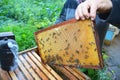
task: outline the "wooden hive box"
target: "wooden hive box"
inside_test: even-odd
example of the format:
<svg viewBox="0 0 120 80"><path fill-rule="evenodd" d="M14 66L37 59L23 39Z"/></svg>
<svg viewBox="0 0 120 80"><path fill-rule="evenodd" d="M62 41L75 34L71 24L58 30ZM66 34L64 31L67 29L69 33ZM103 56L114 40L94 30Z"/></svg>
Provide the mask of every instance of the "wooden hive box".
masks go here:
<svg viewBox="0 0 120 80"><path fill-rule="evenodd" d="M0 35L0 40L5 39L14 39L15 41L15 37L13 33L11 32L1 32Z"/></svg>
<svg viewBox="0 0 120 80"><path fill-rule="evenodd" d="M9 72L2 70L0 67L0 80L90 80L90 78L83 73L81 72L76 68L64 67L54 66L52 67L47 64L43 64L41 61L41 59L39 55L37 53L37 48L31 48L33 49L26 50L19 53L19 59L18 66L19 64L18 68L13 71L7 71Z"/></svg>
<svg viewBox="0 0 120 80"><path fill-rule="evenodd" d="M35 35L36 41L38 46L39 54L42 59L43 62L51 65L55 64L56 65L63 65L79 67L90 68L97 69L103 67L101 53L100 54L99 43L99 39L96 31L92 21L91 20L77 21L75 19L71 19L73 20L66 21L56 25L54 25L36 32Z"/></svg>

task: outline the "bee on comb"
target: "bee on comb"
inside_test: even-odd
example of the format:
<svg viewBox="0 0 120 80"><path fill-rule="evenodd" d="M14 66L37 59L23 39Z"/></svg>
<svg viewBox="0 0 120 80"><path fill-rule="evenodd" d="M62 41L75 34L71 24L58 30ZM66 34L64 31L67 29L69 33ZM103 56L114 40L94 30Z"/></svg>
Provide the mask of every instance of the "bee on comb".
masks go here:
<svg viewBox="0 0 120 80"><path fill-rule="evenodd" d="M97 31L93 32L94 26L92 21L91 20L87 20L79 21L81 20L75 21L77 20L74 19L70 20L63 22L59 24L54 25L36 32L35 35L36 40L38 47L40 56L41 56L43 62L48 63L50 63L60 65L66 65L77 66L91 68L99 68L103 66L102 64L101 53L99 48L100 44L99 46L98 34L97 36L96 32ZM92 66L91 64L92 62Z"/></svg>

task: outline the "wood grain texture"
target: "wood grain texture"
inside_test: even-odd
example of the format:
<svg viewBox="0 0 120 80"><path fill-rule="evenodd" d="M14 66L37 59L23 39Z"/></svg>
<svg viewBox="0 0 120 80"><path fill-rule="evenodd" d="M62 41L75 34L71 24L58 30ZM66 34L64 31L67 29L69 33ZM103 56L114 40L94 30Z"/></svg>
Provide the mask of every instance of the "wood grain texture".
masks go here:
<svg viewBox="0 0 120 80"><path fill-rule="evenodd" d="M48 79L55 80L62 80L62 79L57 73L53 71L53 69L47 66L46 66L43 64L35 57L33 56L35 55L40 58L40 57L36 55L38 54L33 51L33 53L30 51L34 50L32 49L24 51L23 52L22 54L20 51L18 63L18 68L17 68L13 71L5 71L0 68L0 80L50 80ZM34 55L32 54L35 53ZM55 74L57 75L52 75Z"/></svg>
<svg viewBox="0 0 120 80"><path fill-rule="evenodd" d="M32 49L34 48L20 52L19 56L18 67L19 68L17 68L13 71L5 71L0 68L0 80L90 80L90 78L89 78L83 73L79 71L79 70L75 68L75 71L74 69L69 67L65 67L55 66L59 72L60 72L65 75L64 77L60 74L57 72L56 73L56 69L52 67L47 64L43 64L41 61L41 60L40 56L36 53L36 48L35 51Z"/></svg>

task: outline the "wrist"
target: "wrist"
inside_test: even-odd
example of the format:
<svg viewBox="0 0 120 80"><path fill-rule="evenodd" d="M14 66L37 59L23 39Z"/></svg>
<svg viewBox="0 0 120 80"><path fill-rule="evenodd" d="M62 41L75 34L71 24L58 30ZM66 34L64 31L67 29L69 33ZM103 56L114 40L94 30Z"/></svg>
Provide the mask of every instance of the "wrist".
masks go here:
<svg viewBox="0 0 120 80"><path fill-rule="evenodd" d="M97 5L98 9L97 11L100 13L106 13L110 12L112 8L112 4L111 0L99 0L97 1L98 7Z"/></svg>

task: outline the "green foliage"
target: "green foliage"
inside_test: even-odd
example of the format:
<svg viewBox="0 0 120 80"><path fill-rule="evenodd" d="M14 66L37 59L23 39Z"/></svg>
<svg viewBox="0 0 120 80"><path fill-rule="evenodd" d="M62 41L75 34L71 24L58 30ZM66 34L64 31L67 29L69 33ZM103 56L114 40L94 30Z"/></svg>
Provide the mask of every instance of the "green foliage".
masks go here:
<svg viewBox="0 0 120 80"><path fill-rule="evenodd" d="M22 50L26 50L24 49L30 48L36 46L36 44L34 38L34 33L37 29L37 28L31 25L23 25L25 26L21 25L11 25L9 26L5 26L0 28L0 32L7 32L5 31L9 32L9 31L14 33L15 35L16 40L19 46L19 50L21 51Z"/></svg>
<svg viewBox="0 0 120 80"><path fill-rule="evenodd" d="M58 16L60 12L63 5L63 1L61 0L56 1L54 0L1 0L1 2L0 6L2 6L0 12L1 18L5 20L9 18L15 20L19 21L20 22L28 23L29 24L34 24L38 26L36 27L43 27L53 24L56 19Z"/></svg>
<svg viewBox="0 0 120 80"><path fill-rule="evenodd" d="M99 76L99 80L115 80L116 76L115 78L115 72L111 69L109 68L111 67L104 67L104 68L98 71Z"/></svg>
<svg viewBox="0 0 120 80"><path fill-rule="evenodd" d="M81 71L91 78L91 80L99 80L98 74L98 70L91 69L81 68L80 67L80 71Z"/></svg>
<svg viewBox="0 0 120 80"><path fill-rule="evenodd" d="M54 23L59 15L60 12L62 7L63 7L64 1L65 0L57 0L59 1L53 0L0 0L0 32L12 31L15 35L16 39L20 49L20 51L29 48L36 46L34 38L34 32L38 30L38 28L44 27L42 28L44 28L49 26L53 24L55 24Z"/></svg>
<svg viewBox="0 0 120 80"><path fill-rule="evenodd" d="M114 71L110 70L108 67L104 67L103 69L96 70L92 69L88 69L82 68L79 70L85 73L85 74L91 78L91 80L114 80L115 76L114 75Z"/></svg>
<svg viewBox="0 0 120 80"><path fill-rule="evenodd" d="M102 53L104 62L105 61L110 57L107 55L105 50L103 48Z"/></svg>

